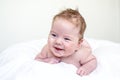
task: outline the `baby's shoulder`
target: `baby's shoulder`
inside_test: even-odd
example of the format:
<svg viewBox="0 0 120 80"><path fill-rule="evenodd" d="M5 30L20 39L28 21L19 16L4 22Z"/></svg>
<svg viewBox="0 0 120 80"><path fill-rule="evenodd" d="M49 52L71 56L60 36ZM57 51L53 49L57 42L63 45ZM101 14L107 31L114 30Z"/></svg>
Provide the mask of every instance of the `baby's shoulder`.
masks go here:
<svg viewBox="0 0 120 80"><path fill-rule="evenodd" d="M43 54L47 54L48 52L48 46L49 45L45 44L42 49L41 52Z"/></svg>
<svg viewBox="0 0 120 80"><path fill-rule="evenodd" d="M87 40L83 39L81 43L81 46L84 47L90 47L90 45Z"/></svg>

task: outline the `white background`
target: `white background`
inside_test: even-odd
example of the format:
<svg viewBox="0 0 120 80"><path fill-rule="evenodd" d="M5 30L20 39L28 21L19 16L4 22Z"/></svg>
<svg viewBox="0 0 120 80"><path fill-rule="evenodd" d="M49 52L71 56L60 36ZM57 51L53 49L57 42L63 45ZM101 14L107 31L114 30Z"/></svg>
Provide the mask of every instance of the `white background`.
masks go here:
<svg viewBox="0 0 120 80"><path fill-rule="evenodd" d="M80 13L82 14L86 21L87 25L87 29L85 33L85 36L91 38L97 39L101 39L110 40L116 42L120 42L120 0L0 0L0 51L1 51L12 45L16 43L33 40L44 38L47 38L51 25L52 19L55 14L62 10L67 8L71 8L76 9L74 8L79 8Z"/></svg>

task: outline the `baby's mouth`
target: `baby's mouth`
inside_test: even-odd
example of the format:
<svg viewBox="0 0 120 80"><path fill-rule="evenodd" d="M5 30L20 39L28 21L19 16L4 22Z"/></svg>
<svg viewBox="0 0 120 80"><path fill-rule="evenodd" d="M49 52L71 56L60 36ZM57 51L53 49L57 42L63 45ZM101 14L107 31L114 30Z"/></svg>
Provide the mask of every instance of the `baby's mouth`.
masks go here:
<svg viewBox="0 0 120 80"><path fill-rule="evenodd" d="M56 47L54 48L59 51L63 50L63 49Z"/></svg>

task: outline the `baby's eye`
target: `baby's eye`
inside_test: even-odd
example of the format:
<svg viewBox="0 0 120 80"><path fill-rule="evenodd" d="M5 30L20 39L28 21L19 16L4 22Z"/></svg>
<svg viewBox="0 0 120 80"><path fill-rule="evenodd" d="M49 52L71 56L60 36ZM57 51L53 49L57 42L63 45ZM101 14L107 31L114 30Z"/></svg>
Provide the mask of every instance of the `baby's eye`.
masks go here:
<svg viewBox="0 0 120 80"><path fill-rule="evenodd" d="M58 36L55 34L54 34L50 34L54 37Z"/></svg>
<svg viewBox="0 0 120 80"><path fill-rule="evenodd" d="M66 40L71 40L68 38L63 38Z"/></svg>

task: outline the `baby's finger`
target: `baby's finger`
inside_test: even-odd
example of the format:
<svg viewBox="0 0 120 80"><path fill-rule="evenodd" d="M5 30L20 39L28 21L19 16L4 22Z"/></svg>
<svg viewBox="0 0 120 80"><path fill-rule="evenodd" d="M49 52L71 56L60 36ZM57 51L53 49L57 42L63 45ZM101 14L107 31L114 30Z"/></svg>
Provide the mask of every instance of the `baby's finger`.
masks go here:
<svg viewBox="0 0 120 80"><path fill-rule="evenodd" d="M80 74L80 76L84 76L85 72L86 71L81 71Z"/></svg>
<svg viewBox="0 0 120 80"><path fill-rule="evenodd" d="M78 69L80 70L77 70L77 74L81 76L85 75L84 74L84 71L82 69Z"/></svg>

